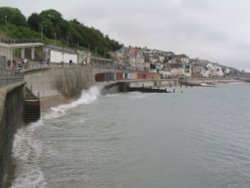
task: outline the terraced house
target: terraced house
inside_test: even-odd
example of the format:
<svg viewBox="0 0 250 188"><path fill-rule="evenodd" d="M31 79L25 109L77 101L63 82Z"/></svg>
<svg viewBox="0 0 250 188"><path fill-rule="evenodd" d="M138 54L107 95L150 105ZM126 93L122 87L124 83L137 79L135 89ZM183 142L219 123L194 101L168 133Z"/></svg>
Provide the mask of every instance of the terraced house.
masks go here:
<svg viewBox="0 0 250 188"><path fill-rule="evenodd" d="M149 63L146 63L145 61L145 57L143 53L142 49L136 47L132 47L130 46L128 47L124 47L116 51L115 56L115 61L114 59L115 64L122 65L120 66L125 66L135 70L145 71L144 70L150 67Z"/></svg>

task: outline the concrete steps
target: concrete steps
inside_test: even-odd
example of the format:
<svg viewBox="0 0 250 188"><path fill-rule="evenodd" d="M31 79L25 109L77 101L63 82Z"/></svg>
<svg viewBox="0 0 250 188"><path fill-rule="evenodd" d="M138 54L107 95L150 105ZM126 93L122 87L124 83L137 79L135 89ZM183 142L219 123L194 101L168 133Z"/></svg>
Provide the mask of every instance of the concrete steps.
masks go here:
<svg viewBox="0 0 250 188"><path fill-rule="evenodd" d="M25 87L24 90L24 102L23 117L25 122L34 122L40 119L41 112L40 107L40 100L38 95L38 97L33 94L31 90L27 87Z"/></svg>

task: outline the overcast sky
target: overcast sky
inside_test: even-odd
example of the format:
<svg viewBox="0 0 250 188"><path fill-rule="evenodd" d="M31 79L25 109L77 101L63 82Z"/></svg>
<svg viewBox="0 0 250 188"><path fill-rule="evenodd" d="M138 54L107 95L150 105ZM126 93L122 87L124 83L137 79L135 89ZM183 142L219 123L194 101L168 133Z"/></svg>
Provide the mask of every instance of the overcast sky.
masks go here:
<svg viewBox="0 0 250 188"><path fill-rule="evenodd" d="M30 0L0 0L0 6L8 6L18 8L26 17L30 16L33 12L39 13L43 10L54 9L58 11L62 14L64 19L76 19L88 26L97 28L105 34L123 44L141 47L145 47L185 54L192 58L198 58L205 59L225 65L234 67L240 70L245 69L250 70L250 64L249 60L250 50L250 0L122 0L71 0L67 1L61 0L42 0L38 1Z"/></svg>

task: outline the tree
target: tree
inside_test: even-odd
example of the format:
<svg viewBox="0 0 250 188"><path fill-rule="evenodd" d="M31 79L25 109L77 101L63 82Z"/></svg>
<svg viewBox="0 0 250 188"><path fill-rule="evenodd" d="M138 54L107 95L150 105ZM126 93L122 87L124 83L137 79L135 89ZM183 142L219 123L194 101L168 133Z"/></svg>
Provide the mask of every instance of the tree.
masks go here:
<svg viewBox="0 0 250 188"><path fill-rule="evenodd" d="M19 9L15 8L5 7L1 7L0 10L0 24L13 24L17 26L25 26L27 25L25 16L21 13Z"/></svg>
<svg viewBox="0 0 250 188"><path fill-rule="evenodd" d="M56 34L57 39L65 40L66 36L70 35L68 33L69 26L68 28L68 22L63 19L61 13L53 9L48 9L50 10L46 10L42 11L39 15L40 19L39 27L41 28L42 26L44 31L45 36L52 39L52 38L54 39Z"/></svg>
<svg viewBox="0 0 250 188"><path fill-rule="evenodd" d="M40 31L40 23L42 20L41 16L40 16L36 13L32 13L34 14L31 14L30 18L29 16L27 22L29 27L34 30L36 31Z"/></svg>
<svg viewBox="0 0 250 188"><path fill-rule="evenodd" d="M122 47L120 43L112 39L105 35L99 30L92 27L88 27L78 21L79 20L74 19L70 21L63 19L61 13L53 9L45 10L40 13L33 13L28 17L27 24L25 18L18 9L12 8L4 7L0 9L0 23L2 27L11 37L22 38L40 38L42 31L45 38L48 39L58 40L57 43L62 44L66 44L69 46L74 47L87 48L92 51L95 51L101 55L108 54L107 52L116 50ZM8 18L8 22L12 24L6 24L6 18Z"/></svg>
<svg viewBox="0 0 250 188"><path fill-rule="evenodd" d="M53 9L48 9L50 10L46 10L42 11L39 15L44 19L47 19L51 21L52 23L57 25L59 23L63 20L61 13L60 13L57 11Z"/></svg>

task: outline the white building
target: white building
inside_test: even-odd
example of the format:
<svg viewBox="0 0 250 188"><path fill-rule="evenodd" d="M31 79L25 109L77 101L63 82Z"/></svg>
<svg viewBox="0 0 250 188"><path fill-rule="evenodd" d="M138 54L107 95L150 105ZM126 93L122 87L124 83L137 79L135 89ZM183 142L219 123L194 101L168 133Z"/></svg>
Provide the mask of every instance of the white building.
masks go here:
<svg viewBox="0 0 250 188"><path fill-rule="evenodd" d="M205 70L204 68L201 73L202 76L207 77L223 77L224 75L222 68L222 67L217 64L212 63L208 63Z"/></svg>

